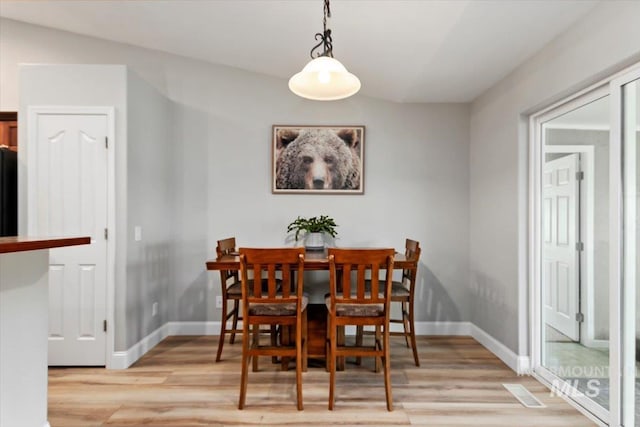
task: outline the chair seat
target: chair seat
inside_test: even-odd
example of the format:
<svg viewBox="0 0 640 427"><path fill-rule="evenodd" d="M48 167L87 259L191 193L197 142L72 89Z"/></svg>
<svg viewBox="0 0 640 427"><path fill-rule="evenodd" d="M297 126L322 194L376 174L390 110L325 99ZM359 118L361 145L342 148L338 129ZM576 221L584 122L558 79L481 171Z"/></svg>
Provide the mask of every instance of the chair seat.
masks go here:
<svg viewBox="0 0 640 427"><path fill-rule="evenodd" d="M241 296L242 294L242 287L241 282L235 282L230 285L229 285L227 289L227 293L231 296Z"/></svg>
<svg viewBox="0 0 640 427"><path fill-rule="evenodd" d="M392 297L407 297L407 299L410 295L409 291L403 283L394 281L393 283L392 281Z"/></svg>
<svg viewBox="0 0 640 427"><path fill-rule="evenodd" d="M406 286L402 282L396 281L392 281L392 297L409 297L410 293ZM369 280L365 280L365 290L370 291L371 288L371 284Z"/></svg>
<svg viewBox="0 0 640 427"><path fill-rule="evenodd" d="M280 303L276 303L272 304L268 303L253 303L249 305L249 311L251 315L260 316L296 316L296 303L293 302L284 304ZM308 297L304 296L303 295L301 305L301 311L305 310L308 304Z"/></svg>
<svg viewBox="0 0 640 427"><path fill-rule="evenodd" d="M383 304L360 304L338 303L336 305L336 316L355 317L370 317L379 316L384 313L384 308ZM325 304L329 310L331 306L330 297L325 298Z"/></svg>

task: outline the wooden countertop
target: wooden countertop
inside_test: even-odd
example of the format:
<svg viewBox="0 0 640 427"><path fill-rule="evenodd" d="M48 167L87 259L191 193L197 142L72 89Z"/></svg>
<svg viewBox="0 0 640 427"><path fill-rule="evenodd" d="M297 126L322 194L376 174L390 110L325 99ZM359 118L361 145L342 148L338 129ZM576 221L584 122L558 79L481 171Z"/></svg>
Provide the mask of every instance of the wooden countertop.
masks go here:
<svg viewBox="0 0 640 427"><path fill-rule="evenodd" d="M90 237L78 237L56 238L51 237L43 238L27 236L13 236L9 237L0 237L0 253L4 253L37 250L79 245L90 244L91 240Z"/></svg>

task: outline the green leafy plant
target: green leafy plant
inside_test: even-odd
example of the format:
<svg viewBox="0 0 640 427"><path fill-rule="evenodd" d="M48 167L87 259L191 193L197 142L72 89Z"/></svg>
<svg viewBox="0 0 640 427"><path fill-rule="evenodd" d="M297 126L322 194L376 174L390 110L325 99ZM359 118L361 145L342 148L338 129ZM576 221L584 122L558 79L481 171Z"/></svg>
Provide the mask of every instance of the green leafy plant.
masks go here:
<svg viewBox="0 0 640 427"><path fill-rule="evenodd" d="M298 240L299 234L302 232L308 233L317 232L326 233L334 237L338 236L335 229L337 225L332 217L322 215L318 217L303 218L299 216L287 226L287 232L289 233L295 231L295 239Z"/></svg>

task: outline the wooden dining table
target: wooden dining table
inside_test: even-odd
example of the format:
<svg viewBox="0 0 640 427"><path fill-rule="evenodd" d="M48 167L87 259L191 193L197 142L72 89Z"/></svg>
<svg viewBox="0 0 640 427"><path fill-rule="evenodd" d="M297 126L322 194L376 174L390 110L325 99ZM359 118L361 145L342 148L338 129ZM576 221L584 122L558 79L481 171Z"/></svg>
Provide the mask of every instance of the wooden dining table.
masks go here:
<svg viewBox="0 0 640 427"><path fill-rule="evenodd" d="M328 250L307 250L305 253L304 270L329 270ZM238 254L231 254L229 255L224 255L214 260L210 260L206 261L207 270L240 270L240 259ZM416 267L416 260L409 259L403 254L397 252L394 256L394 269L408 269Z"/></svg>
<svg viewBox="0 0 640 427"><path fill-rule="evenodd" d="M315 304L311 303L308 307L308 358L326 358L326 345L327 315L327 310L325 304ZM329 270L329 262L327 249L322 250L308 250L305 252L304 271L312 271ZM207 270L213 271L228 270L240 270L240 259L239 254L234 253L227 255L223 255L214 260L210 260L206 261ZM405 254L396 252L394 256L394 269L406 269L417 268L417 259L408 259Z"/></svg>

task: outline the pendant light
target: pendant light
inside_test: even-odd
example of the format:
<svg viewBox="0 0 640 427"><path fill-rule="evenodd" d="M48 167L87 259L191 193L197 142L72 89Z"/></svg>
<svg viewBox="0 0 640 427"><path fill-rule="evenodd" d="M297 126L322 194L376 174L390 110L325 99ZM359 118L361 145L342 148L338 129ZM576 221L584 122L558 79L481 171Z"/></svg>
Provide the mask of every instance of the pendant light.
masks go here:
<svg viewBox="0 0 640 427"><path fill-rule="evenodd" d="M290 90L297 95L307 99L327 101L343 99L353 95L358 92L361 86L360 80L354 75L348 72L346 68L337 60L333 58L331 29L327 28L327 19L331 17L330 0L324 0L323 33L316 33L315 39L321 41L311 49L310 55L312 59L301 71L290 78L289 83ZM322 46L323 52L314 52Z"/></svg>

